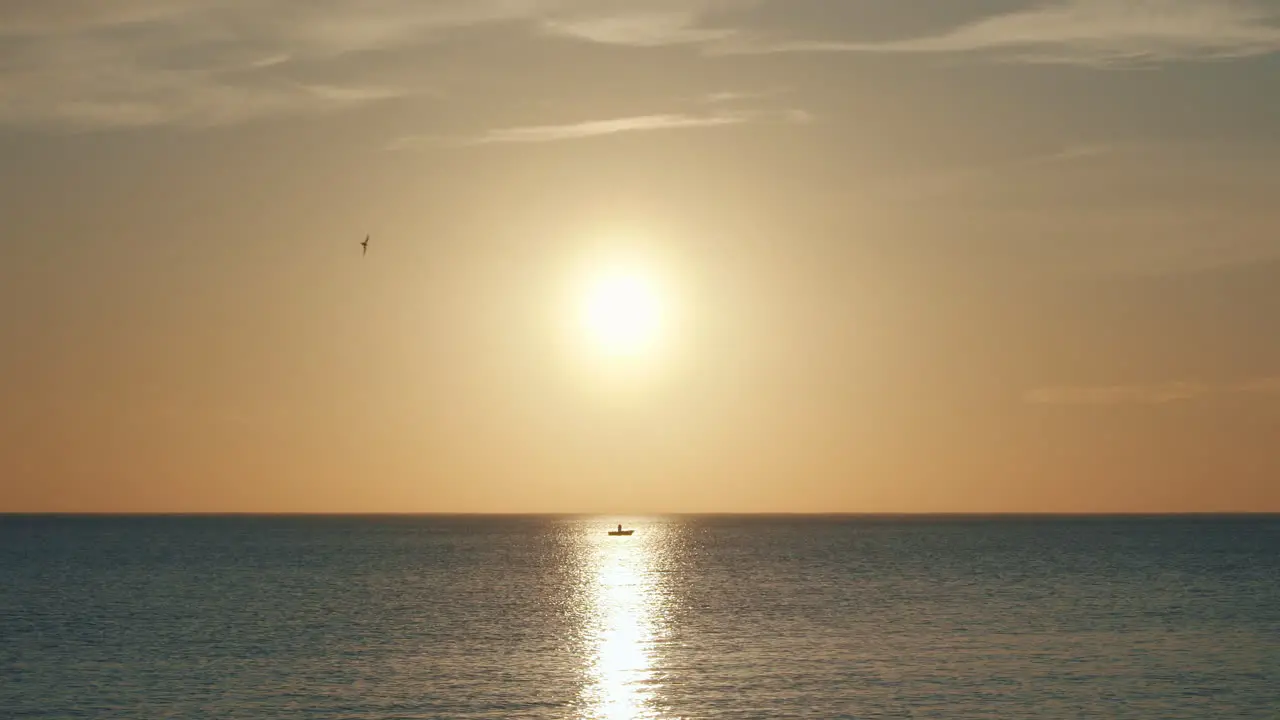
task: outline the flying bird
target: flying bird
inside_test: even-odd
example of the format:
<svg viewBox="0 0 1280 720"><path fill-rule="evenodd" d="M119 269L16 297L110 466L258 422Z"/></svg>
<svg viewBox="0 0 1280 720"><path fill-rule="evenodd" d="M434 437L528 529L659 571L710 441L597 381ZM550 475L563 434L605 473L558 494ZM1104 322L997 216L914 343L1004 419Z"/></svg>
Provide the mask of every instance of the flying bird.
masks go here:
<svg viewBox="0 0 1280 720"><path fill-rule="evenodd" d="M367 254L367 249L370 237L367 235L363 242L359 243L362 247L362 257Z"/></svg>

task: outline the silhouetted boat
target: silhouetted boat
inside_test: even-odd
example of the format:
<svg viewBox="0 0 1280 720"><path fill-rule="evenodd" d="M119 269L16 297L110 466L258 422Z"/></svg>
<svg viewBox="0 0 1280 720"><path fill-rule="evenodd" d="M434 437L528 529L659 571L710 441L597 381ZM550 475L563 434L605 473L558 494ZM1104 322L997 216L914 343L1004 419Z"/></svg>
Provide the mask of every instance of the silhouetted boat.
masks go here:
<svg viewBox="0 0 1280 720"><path fill-rule="evenodd" d="M608 531L608 535L613 536L629 536L634 533L634 529L623 530L621 524L619 524L616 530L612 530Z"/></svg>

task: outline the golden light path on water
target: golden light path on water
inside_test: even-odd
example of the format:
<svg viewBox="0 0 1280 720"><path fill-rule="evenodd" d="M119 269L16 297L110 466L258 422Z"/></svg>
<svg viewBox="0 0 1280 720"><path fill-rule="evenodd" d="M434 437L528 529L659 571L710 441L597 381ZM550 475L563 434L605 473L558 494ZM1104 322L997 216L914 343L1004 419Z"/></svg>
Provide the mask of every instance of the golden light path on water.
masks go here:
<svg viewBox="0 0 1280 720"><path fill-rule="evenodd" d="M585 598L587 606L585 634L589 642L586 683L581 700L582 717L591 720L630 720L662 717L655 698L655 680L656 646L664 632L667 614L655 567L662 531L652 526L639 529L635 535L626 537L607 536L605 527L592 527L587 532L585 573L588 586Z"/></svg>

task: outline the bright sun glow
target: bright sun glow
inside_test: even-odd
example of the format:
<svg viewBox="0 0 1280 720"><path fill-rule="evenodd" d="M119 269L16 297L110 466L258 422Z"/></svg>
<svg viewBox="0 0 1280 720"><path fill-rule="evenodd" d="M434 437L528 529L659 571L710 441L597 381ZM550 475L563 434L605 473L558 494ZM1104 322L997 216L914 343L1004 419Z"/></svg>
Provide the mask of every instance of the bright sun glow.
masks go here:
<svg viewBox="0 0 1280 720"><path fill-rule="evenodd" d="M582 326L595 349L614 356L633 356L651 350L660 338L664 316L662 296L654 279L644 273L641 268L618 264L600 268L589 279L580 309Z"/></svg>

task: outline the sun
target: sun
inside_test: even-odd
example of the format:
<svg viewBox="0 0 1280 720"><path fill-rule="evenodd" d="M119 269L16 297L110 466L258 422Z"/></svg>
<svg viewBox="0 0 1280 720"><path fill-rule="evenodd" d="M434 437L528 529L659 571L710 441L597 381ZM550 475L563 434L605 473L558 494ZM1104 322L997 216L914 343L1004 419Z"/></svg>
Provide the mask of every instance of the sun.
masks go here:
<svg viewBox="0 0 1280 720"><path fill-rule="evenodd" d="M578 308L580 326L593 349L605 355L615 357L635 357L654 351L661 338L666 312L663 300L663 294L655 277L638 263L612 262L596 266L587 277Z"/></svg>

